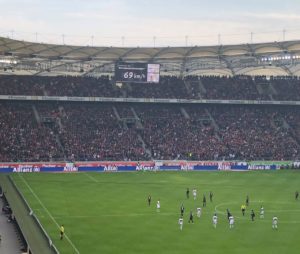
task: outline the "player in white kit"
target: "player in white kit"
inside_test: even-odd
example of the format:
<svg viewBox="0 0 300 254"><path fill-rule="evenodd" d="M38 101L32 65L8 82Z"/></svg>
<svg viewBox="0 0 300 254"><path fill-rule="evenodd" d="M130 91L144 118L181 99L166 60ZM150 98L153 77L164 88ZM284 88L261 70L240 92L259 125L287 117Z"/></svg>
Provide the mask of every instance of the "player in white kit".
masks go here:
<svg viewBox="0 0 300 254"><path fill-rule="evenodd" d="M196 200L197 192L197 190L195 189L193 189L193 196L194 200Z"/></svg>
<svg viewBox="0 0 300 254"><path fill-rule="evenodd" d="M264 208L265 207L261 206L260 213L260 218L264 218Z"/></svg>
<svg viewBox="0 0 300 254"><path fill-rule="evenodd" d="M229 218L229 227L232 228L234 227L234 217L231 215Z"/></svg>
<svg viewBox="0 0 300 254"><path fill-rule="evenodd" d="M183 228L183 219L181 216L178 221L178 223L181 231Z"/></svg>
<svg viewBox="0 0 300 254"><path fill-rule="evenodd" d="M272 220L272 227L273 229L277 229L278 219L275 215Z"/></svg>
<svg viewBox="0 0 300 254"><path fill-rule="evenodd" d="M217 224L217 222L218 218L216 213L215 213L212 219L214 228L216 228Z"/></svg>
<svg viewBox="0 0 300 254"><path fill-rule="evenodd" d="M197 217L200 218L201 216L202 209L199 207L197 209Z"/></svg>
<svg viewBox="0 0 300 254"><path fill-rule="evenodd" d="M158 213L160 210L160 201L158 200L156 205L157 211Z"/></svg>

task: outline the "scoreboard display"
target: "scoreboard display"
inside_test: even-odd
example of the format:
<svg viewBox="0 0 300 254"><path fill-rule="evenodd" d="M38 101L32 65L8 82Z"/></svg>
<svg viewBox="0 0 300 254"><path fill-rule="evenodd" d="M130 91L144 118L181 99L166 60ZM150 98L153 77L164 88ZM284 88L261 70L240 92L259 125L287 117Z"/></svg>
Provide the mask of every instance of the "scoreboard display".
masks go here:
<svg viewBox="0 0 300 254"><path fill-rule="evenodd" d="M123 83L127 82L146 83L159 83L160 70L160 66L159 64L137 63L117 62L115 66L115 76L116 82L120 82Z"/></svg>

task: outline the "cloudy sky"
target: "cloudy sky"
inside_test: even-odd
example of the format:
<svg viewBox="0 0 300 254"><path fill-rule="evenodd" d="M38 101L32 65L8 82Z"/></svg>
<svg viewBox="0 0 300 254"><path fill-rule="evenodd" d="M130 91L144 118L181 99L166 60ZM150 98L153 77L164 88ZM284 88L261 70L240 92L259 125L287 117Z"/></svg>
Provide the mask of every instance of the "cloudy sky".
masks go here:
<svg viewBox="0 0 300 254"><path fill-rule="evenodd" d="M61 43L78 45L147 46L172 46L197 45L230 44L247 43L251 41L251 36L253 42L277 41L284 39L288 40L300 39L300 0L212 0L208 1L200 0L50 0L0 0L0 36L33 41L53 43Z"/></svg>

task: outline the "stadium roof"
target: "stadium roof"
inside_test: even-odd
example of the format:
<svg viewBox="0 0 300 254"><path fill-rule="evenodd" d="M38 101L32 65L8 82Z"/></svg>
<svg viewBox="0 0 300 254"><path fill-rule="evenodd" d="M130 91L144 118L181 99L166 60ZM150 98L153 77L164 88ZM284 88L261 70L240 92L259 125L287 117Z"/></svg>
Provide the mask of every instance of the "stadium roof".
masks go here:
<svg viewBox="0 0 300 254"><path fill-rule="evenodd" d="M84 46L58 45L14 40L7 38L0 37L0 71L1 74L13 71L17 74L44 75L91 75L112 74L114 71L114 63L119 59L132 62L153 62L161 64L161 73L171 75L235 75L239 74L258 75L300 75L300 41L294 41L233 45L205 46L181 47L157 47L153 48L137 47L106 47Z"/></svg>

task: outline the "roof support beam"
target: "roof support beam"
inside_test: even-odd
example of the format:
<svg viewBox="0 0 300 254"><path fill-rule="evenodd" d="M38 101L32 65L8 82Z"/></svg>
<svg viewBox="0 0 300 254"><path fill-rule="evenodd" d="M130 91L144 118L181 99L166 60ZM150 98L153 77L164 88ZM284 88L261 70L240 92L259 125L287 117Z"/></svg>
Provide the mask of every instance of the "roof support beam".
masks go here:
<svg viewBox="0 0 300 254"><path fill-rule="evenodd" d="M181 78L182 77L184 76L184 72L186 68L186 64L187 60L188 57L195 48L197 48L197 46L195 46L190 48L186 51L186 52L183 58L182 63L180 74Z"/></svg>
<svg viewBox="0 0 300 254"><path fill-rule="evenodd" d="M236 74L233 67L232 66L230 62L226 58L223 54L223 45L220 45L218 49L218 56L220 61L223 60L226 64L227 68L231 70L230 71L232 72L232 75L236 75Z"/></svg>
<svg viewBox="0 0 300 254"><path fill-rule="evenodd" d="M169 47L167 48L161 48L150 58L149 62L155 61L153 60L163 52L168 49L169 49Z"/></svg>
<svg viewBox="0 0 300 254"><path fill-rule="evenodd" d="M64 66L68 64L71 64L69 63L63 63L61 64L60 64L52 66L46 70L39 71L34 74L34 76L38 76L39 74L43 73L48 70L51 70L58 67ZM72 62L72 64L75 64L84 62L86 60L79 60L81 61Z"/></svg>
<svg viewBox="0 0 300 254"><path fill-rule="evenodd" d="M82 76L89 76L87 75L93 72L98 68L101 68L107 66L105 65L110 65L114 63L114 61L110 61L112 62L105 63L101 65L97 66L96 66L90 70L84 73Z"/></svg>
<svg viewBox="0 0 300 254"><path fill-rule="evenodd" d="M293 76L293 74L289 67L285 65L281 66L281 68L285 70L288 74L289 75Z"/></svg>

